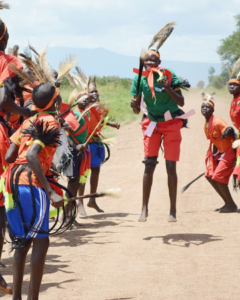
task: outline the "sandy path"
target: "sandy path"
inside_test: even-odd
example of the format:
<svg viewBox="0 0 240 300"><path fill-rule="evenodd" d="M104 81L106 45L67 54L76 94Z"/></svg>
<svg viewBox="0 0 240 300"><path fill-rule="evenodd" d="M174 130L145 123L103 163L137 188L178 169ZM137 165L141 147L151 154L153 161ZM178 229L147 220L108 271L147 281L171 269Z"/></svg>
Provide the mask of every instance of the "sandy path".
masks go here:
<svg viewBox="0 0 240 300"><path fill-rule="evenodd" d="M164 161L161 153L159 158L160 162L156 169L150 202L150 215L146 223L136 222L140 212L143 166L141 162L143 157L142 136L141 129L138 121L121 129L118 133L118 144L113 147L111 159L102 169L100 184L101 190L111 187L121 187L123 191L120 199L99 199L98 203L105 210L105 214L97 214L87 207L88 217L79 220L83 225L81 229L69 231L57 238L52 238L43 279L40 299L49 300L57 299L110 300L144 299L149 300L169 299L180 300L205 300L240 299L238 291L240 276L238 269L240 262L239 250L240 240L239 228L240 220L238 213L227 215L217 213L213 211L223 203L203 177L184 194L178 196L178 223L167 223L169 203ZM204 171L204 160L208 145L203 133L204 120L200 113L201 97L195 94L188 94L186 101L185 111L194 107L198 113L190 119L189 128L182 130L183 139L181 161L178 165L179 189ZM217 100L216 114L229 122L229 101ZM12 284L12 254L5 252L2 260L9 266L3 274L8 282ZM23 291L26 295L29 279L29 255ZM234 198L239 206L238 194L234 194ZM8 299L11 297L0 294L1 299Z"/></svg>

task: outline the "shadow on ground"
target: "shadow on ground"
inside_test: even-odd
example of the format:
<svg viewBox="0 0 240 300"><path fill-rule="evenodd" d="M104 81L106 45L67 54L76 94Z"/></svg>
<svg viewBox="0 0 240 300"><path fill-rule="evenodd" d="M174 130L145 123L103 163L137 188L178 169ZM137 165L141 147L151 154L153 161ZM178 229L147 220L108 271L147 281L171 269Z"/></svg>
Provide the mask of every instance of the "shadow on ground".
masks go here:
<svg viewBox="0 0 240 300"><path fill-rule="evenodd" d="M190 233L192 234L169 234L165 236L155 236L149 237L142 239L148 241L154 239L162 239L163 243L167 245L182 247L190 247L190 245L193 245L198 246L203 245L207 243L221 241L223 240L223 238L219 236L215 236L207 234L194 234Z"/></svg>

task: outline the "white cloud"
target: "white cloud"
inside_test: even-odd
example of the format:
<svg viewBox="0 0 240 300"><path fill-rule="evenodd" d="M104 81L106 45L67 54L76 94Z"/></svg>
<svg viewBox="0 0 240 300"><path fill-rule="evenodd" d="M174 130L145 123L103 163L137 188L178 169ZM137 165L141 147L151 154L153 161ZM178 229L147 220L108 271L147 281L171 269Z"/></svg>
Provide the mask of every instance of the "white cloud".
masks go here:
<svg viewBox="0 0 240 300"><path fill-rule="evenodd" d="M151 38L162 26L171 21L177 21L178 25L169 39L160 51L167 60L209 61L218 62L219 58L216 52L220 40L226 37L235 30L235 21L233 17L239 10L239 0L202 0L197 3L191 0L174 0L170 2L155 0L146 1L142 0L123 0L119 1L107 0L34 0L11 0L11 11L2 11L1 16L6 22L10 33L10 45L18 44L23 47L27 46L28 38L35 47L40 48L49 42L51 46L62 46L88 48L102 47L119 53L137 56L142 47L147 47Z"/></svg>

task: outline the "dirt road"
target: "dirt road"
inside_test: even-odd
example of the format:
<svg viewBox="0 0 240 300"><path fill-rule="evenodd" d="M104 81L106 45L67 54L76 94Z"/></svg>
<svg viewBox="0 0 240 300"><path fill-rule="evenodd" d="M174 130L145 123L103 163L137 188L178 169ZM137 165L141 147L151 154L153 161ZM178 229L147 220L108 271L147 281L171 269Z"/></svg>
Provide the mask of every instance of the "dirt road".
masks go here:
<svg viewBox="0 0 240 300"><path fill-rule="evenodd" d="M178 223L168 223L169 202L164 161L161 152L159 158L160 162L156 169L150 202L150 214L146 223L137 222L140 213L141 203L143 164L141 163L143 156L142 135L139 121L121 128L117 135L117 144L113 147L110 161L103 166L99 186L101 190L119 186L123 191L119 199L99 199L98 203L106 212L98 215L94 210L87 208L88 217L77 219L84 225L78 230L69 231L58 237L51 239L41 291L40 299L49 300L61 299L82 300L200 300L239 300L240 267L240 213L228 214L219 214L213 210L221 206L222 202L206 180L202 178L182 195L179 189L205 170L204 160L208 144L203 132L204 120L200 113L201 97L196 94L188 94L186 98L185 112L194 107L196 114L189 121L189 129L182 129L183 140L181 148L181 160L178 164L179 183L178 206ZM217 99L215 114L229 122L229 101ZM2 273L8 282L12 284L12 254L7 253L8 245L2 259L9 266ZM25 300L29 281L29 253L23 289ZM233 198L240 207L240 196L234 192ZM11 299L0 294L1 299Z"/></svg>

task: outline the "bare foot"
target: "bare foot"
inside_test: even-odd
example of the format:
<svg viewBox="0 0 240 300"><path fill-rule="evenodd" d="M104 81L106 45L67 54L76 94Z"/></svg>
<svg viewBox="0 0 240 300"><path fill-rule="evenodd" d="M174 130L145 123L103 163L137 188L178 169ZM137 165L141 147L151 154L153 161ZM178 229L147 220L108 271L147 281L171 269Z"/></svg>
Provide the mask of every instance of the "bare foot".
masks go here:
<svg viewBox="0 0 240 300"><path fill-rule="evenodd" d="M223 208L219 210L219 213L229 213L236 212L237 210L237 206L235 204L235 203L231 205L227 205Z"/></svg>
<svg viewBox="0 0 240 300"><path fill-rule="evenodd" d="M177 222L177 218L170 214L168 220L168 222Z"/></svg>
<svg viewBox="0 0 240 300"><path fill-rule="evenodd" d="M225 208L226 206L226 204L220 208L215 209L216 212L221 210Z"/></svg>
<svg viewBox="0 0 240 300"><path fill-rule="evenodd" d="M93 208L98 212L105 212L103 210L99 208L95 200L96 199L90 199L88 204L87 205L88 207Z"/></svg>
<svg viewBox="0 0 240 300"><path fill-rule="evenodd" d="M4 278L0 275L0 289L3 293L12 295L12 288L5 282Z"/></svg>
<svg viewBox="0 0 240 300"><path fill-rule="evenodd" d="M78 205L78 213L82 216L87 216L87 214L84 207L83 202L83 200L79 200Z"/></svg>
<svg viewBox="0 0 240 300"><path fill-rule="evenodd" d="M148 213L148 209L147 208L143 208L142 211L142 212L138 220L140 222L146 222L147 221Z"/></svg>

